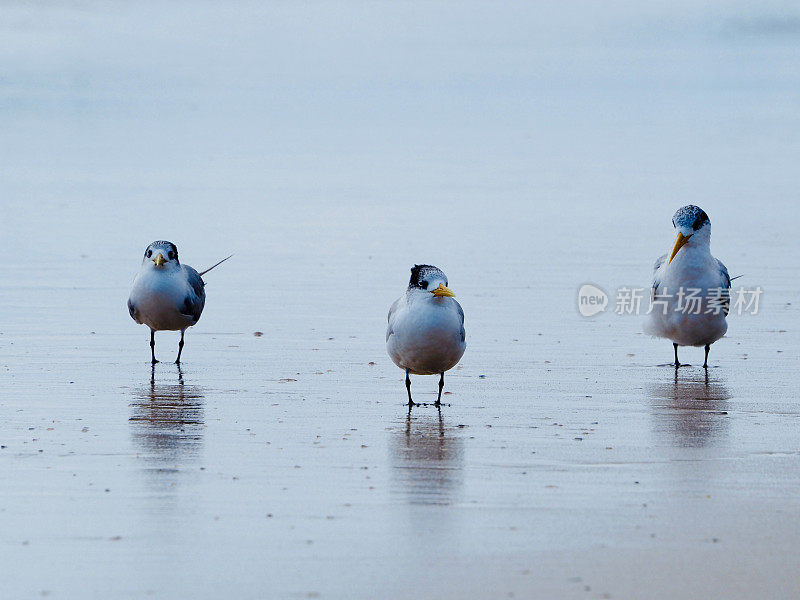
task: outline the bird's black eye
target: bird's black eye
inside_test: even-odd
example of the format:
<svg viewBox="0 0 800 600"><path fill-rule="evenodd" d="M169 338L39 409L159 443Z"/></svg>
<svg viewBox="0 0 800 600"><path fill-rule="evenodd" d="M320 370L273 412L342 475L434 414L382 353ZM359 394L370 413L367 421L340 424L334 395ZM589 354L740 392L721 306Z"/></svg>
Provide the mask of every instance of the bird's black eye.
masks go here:
<svg viewBox="0 0 800 600"><path fill-rule="evenodd" d="M168 257L170 260L174 259L174 252L169 250Z"/></svg>
<svg viewBox="0 0 800 600"><path fill-rule="evenodd" d="M420 283L419 284L422 289L426 289L428 285L429 284L425 281L420 281Z"/></svg>
<svg viewBox="0 0 800 600"><path fill-rule="evenodd" d="M146 253L146 257L150 258L152 255L152 250L148 249Z"/></svg>

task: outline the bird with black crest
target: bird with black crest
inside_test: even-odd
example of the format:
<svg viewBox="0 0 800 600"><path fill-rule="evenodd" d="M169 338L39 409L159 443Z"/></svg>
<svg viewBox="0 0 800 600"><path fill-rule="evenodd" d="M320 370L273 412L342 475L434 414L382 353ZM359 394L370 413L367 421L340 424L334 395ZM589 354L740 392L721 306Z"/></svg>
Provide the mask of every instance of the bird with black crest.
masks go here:
<svg viewBox="0 0 800 600"><path fill-rule="evenodd" d="M438 395L435 405L440 407L445 372L455 367L464 354L466 347L463 309L455 299L455 295L449 287L446 275L438 268L431 265L422 264L412 267L410 281L404 294L393 303L389 311L386 337L387 351L394 363L405 371L409 408L415 404L412 398L410 375L440 375Z"/></svg>
<svg viewBox="0 0 800 600"><path fill-rule="evenodd" d="M731 278L725 265L710 253L711 224L708 216L700 207L688 205L677 210L671 222L677 235L672 250L658 258L655 264L651 296L651 305L644 331L648 334L669 339L673 342L675 368L682 366L678 359L678 346L705 347L704 369L708 367L708 356L711 345L725 335L728 327L726 319L729 311Z"/></svg>
<svg viewBox="0 0 800 600"><path fill-rule="evenodd" d="M130 316L138 323L147 325L150 329L151 364L157 363L155 355L155 332L165 330L179 330L181 334L176 364L180 364L180 360L183 347L185 330L199 322L206 300L205 285L202 276L231 257L226 258L209 268L199 273L194 268L180 263L176 245L168 241L155 241L149 245L145 251L140 270L136 277L127 303Z"/></svg>

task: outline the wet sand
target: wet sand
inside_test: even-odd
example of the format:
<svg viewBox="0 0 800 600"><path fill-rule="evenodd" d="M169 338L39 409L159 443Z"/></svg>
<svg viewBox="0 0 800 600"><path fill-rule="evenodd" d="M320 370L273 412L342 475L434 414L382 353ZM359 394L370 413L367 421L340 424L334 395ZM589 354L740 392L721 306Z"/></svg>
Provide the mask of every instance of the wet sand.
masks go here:
<svg viewBox="0 0 800 600"><path fill-rule="evenodd" d="M91 3L67 7L6 5L0 39L2 205L0 282L1 414L0 556L4 598L242 597L247 598L790 598L800 596L800 469L796 210L800 38L779 6L622 6L600 14L582 3L569 9L438 5L272 5L225 9L203 4L188 20L175 3L133 8ZM764 288L759 315L731 316L728 336L712 347L708 374L701 369L702 349L681 350L690 367L671 369L672 345L641 335L642 318L608 312L587 320L575 308L579 285L649 286L653 259L669 249L672 211L690 201L702 205L713 221L712 250L745 285ZM411 264L424 261L443 267L466 313L468 352L446 379L446 407L406 409L403 375L384 353L385 312L406 285ZM234 251L236 257L206 276L208 299L201 321L187 334L181 370L168 361L150 368L147 330L129 319L124 303L145 246L156 238L173 240L186 263L202 269ZM435 400L436 377L415 377L415 399ZM178 335L157 335L158 358L174 360Z"/></svg>

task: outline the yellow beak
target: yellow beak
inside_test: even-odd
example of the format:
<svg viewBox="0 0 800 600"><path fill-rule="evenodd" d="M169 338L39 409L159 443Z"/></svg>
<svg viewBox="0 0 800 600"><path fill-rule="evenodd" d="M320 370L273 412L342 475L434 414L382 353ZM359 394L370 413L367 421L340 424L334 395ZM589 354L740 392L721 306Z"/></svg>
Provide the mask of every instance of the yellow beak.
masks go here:
<svg viewBox="0 0 800 600"><path fill-rule="evenodd" d="M153 260L156 266L161 266L167 262L166 260L161 253L158 253L156 257Z"/></svg>
<svg viewBox="0 0 800 600"><path fill-rule="evenodd" d="M437 289L430 292L436 297L455 297L454 292L442 284L440 284Z"/></svg>
<svg viewBox="0 0 800 600"><path fill-rule="evenodd" d="M687 243L691 236L692 235L686 236L679 232L677 239L671 253L669 257L668 264L670 264L673 259L678 252L681 248L681 247Z"/></svg>

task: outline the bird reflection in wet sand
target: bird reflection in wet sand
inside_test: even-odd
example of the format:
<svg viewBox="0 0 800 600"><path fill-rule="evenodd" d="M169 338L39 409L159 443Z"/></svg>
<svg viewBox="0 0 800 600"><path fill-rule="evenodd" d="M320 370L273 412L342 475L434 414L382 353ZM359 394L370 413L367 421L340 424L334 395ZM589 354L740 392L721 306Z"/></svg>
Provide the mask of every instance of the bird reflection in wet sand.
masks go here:
<svg viewBox="0 0 800 600"><path fill-rule="evenodd" d="M456 502L463 484L464 472L464 439L454 435L454 429L445 427L440 409L437 418L415 417L409 412L402 427L393 429L390 450L394 487L404 492L411 504L447 505Z"/></svg>
<svg viewBox="0 0 800 600"><path fill-rule="evenodd" d="M185 384L180 366L177 367L177 383L156 383L154 365L151 374L149 387L133 391L134 400L131 404L132 413L130 419L132 435L141 453L167 468L172 467L177 468L179 464L187 459L197 457L202 445L204 426L204 403L205 399L202 389L196 386Z"/></svg>
<svg viewBox="0 0 800 600"><path fill-rule="evenodd" d="M680 447L701 447L720 443L729 428L729 421L727 400L731 397L724 384L709 378L708 370L688 372L675 370L674 377L669 383L663 382L654 384L650 391L653 401L653 413L657 432L669 436L671 442Z"/></svg>

